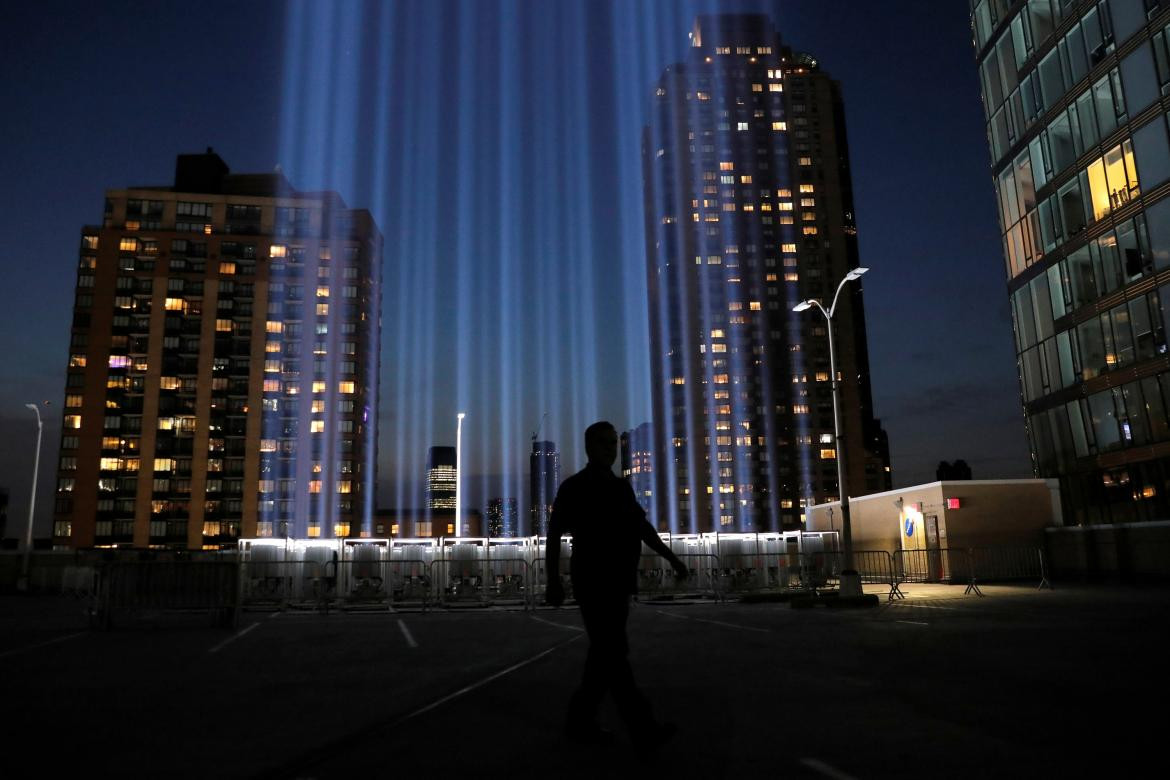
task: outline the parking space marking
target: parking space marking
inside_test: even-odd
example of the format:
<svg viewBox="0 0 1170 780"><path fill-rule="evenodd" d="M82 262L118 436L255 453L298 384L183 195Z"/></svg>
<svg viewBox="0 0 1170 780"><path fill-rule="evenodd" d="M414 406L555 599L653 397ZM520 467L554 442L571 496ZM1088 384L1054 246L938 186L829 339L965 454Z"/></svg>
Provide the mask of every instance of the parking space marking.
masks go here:
<svg viewBox="0 0 1170 780"><path fill-rule="evenodd" d="M677 615L660 610L653 610L659 614L682 620L688 620L737 629L757 632L762 633L773 633L768 629L755 627L715 620L700 618L691 616Z"/></svg>
<svg viewBox="0 0 1170 780"><path fill-rule="evenodd" d="M924 605L914 604L898 603L893 606L901 607L916 608L933 609L953 611L962 611L962 608L938 606L934 605Z"/></svg>
<svg viewBox="0 0 1170 780"><path fill-rule="evenodd" d="M216 645L209 650L209 654L215 653L227 645L245 635L260 625L260 622L255 622L241 630L234 635Z"/></svg>
<svg viewBox="0 0 1170 780"><path fill-rule="evenodd" d="M417 648L418 644L406 624L402 619L398 619L397 622L401 632L410 648Z"/></svg>
<svg viewBox="0 0 1170 780"><path fill-rule="evenodd" d="M924 626L929 626L929 623L925 622L918 621L896 620L895 622L899 623L915 625Z"/></svg>
<svg viewBox="0 0 1170 780"><path fill-rule="evenodd" d="M824 762L814 758L805 758L800 760L800 764L826 777L833 778L833 780L856 780L852 776L839 770Z"/></svg>
<svg viewBox="0 0 1170 780"><path fill-rule="evenodd" d="M387 728L391 729L441 706L450 701L463 696L515 671L529 665L563 647L581 638L579 635L558 643L528 658L499 671L419 708L401 717L389 724Z"/></svg>
<svg viewBox="0 0 1170 780"><path fill-rule="evenodd" d="M544 619L531 615L531 619L544 624L560 628L578 632L584 631L584 629L580 627L571 625L563 624L557 622Z"/></svg>
<svg viewBox="0 0 1170 780"><path fill-rule="evenodd" d="M4 658L16 655L62 642L85 635L87 632L79 632L59 637L26 647L10 650L0 653L0 658Z"/></svg>

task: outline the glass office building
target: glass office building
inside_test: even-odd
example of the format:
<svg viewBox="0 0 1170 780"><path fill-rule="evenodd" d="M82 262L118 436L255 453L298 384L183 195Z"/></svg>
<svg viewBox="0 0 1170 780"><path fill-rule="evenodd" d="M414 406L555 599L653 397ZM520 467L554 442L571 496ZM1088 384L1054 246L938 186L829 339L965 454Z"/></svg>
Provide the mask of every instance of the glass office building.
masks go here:
<svg viewBox="0 0 1170 780"><path fill-rule="evenodd" d="M1170 358L1167 354L1166 318L1170 311L1170 168L1166 113L1170 91L1170 1L1156 0L972 0L972 27L986 115L1027 428L1035 472L1042 477L1060 477L1066 521L1079 524L1128 522L1167 517L1170 494Z"/></svg>

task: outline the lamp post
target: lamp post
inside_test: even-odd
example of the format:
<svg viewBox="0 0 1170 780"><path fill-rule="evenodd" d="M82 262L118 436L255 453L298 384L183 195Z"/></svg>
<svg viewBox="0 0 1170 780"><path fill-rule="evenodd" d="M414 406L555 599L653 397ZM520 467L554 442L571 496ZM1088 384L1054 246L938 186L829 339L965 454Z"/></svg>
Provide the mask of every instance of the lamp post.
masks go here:
<svg viewBox="0 0 1170 780"><path fill-rule="evenodd" d="M461 499L461 430L465 413L459 412L457 416L456 472L455 527L457 539L462 536L463 529L461 515L462 504Z"/></svg>
<svg viewBox="0 0 1170 780"><path fill-rule="evenodd" d="M817 299L808 299L793 307L793 312L803 312L815 306L826 318L830 356L830 366L834 419L835 454L837 463L838 483L842 515L842 528L844 564L840 579L841 596L861 596L860 579L854 567L848 493L845 476L845 452L842 442L840 407L840 384L835 363L835 351L832 319L837 307L839 297L847 282L855 280L868 271L864 266L850 270L840 282L828 311Z"/></svg>
<svg viewBox="0 0 1170 780"><path fill-rule="evenodd" d="M37 404L27 403L25 407L35 412L37 420L38 432L34 463L34 468L30 498L28 520L26 530L25 546L20 577L18 581L18 590L24 591L28 589L31 550L32 546L32 532L39 467L39 462L43 425Z"/></svg>

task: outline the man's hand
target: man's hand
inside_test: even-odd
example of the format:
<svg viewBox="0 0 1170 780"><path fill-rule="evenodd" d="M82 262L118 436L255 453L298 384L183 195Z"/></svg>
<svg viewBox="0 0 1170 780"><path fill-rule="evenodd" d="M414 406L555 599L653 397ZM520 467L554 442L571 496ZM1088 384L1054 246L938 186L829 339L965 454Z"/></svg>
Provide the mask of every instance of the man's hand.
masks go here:
<svg viewBox="0 0 1170 780"><path fill-rule="evenodd" d="M689 571L685 563L676 557L671 562L676 578L680 580L684 580L688 578L689 574Z"/></svg>
<svg viewBox="0 0 1170 780"><path fill-rule="evenodd" d="M565 598L564 589L559 579L547 583L545 604L555 607L559 607L563 605Z"/></svg>

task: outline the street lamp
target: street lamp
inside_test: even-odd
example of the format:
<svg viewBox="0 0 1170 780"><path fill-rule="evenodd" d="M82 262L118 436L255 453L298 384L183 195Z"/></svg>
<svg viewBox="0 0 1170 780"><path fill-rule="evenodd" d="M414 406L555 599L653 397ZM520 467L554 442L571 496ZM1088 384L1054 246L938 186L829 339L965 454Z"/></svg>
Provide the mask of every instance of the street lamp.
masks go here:
<svg viewBox="0 0 1170 780"><path fill-rule="evenodd" d="M461 507L462 509L461 494L461 428L465 413L459 412L457 416L456 472L455 529L457 538L462 537Z"/></svg>
<svg viewBox="0 0 1170 780"><path fill-rule="evenodd" d="M863 266L850 270L840 282L828 311L817 299L808 299L793 307L793 312L802 312L815 307L826 317L830 357L830 366L834 419L835 452L837 464L838 484L842 515L842 530L844 557L844 564L840 579L841 596L861 596L860 579L854 567L848 493L845 477L845 452L842 441L840 410L840 385L836 368L832 318L836 310L840 294L847 282L856 280L869 270Z"/></svg>
<svg viewBox="0 0 1170 780"><path fill-rule="evenodd" d="M27 403L25 407L35 412L38 429L37 444L35 452L34 467L25 542L25 546L20 577L18 581L18 590L24 591L28 588L29 580L30 559L32 544L32 531L36 496L43 425L37 404Z"/></svg>

